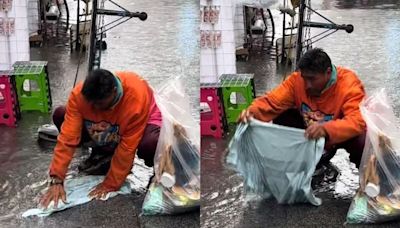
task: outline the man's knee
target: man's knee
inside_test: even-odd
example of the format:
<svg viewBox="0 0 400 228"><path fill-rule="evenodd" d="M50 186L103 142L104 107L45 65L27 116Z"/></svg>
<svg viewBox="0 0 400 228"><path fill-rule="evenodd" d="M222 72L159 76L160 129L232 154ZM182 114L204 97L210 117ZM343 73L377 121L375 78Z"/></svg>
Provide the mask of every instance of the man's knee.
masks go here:
<svg viewBox="0 0 400 228"><path fill-rule="evenodd" d="M355 164L357 168L359 168L363 153L364 149L366 136L366 132L363 132L363 133L347 141L342 144L341 148L345 149L350 155L349 156L351 162Z"/></svg>
<svg viewBox="0 0 400 228"><path fill-rule="evenodd" d="M148 166L153 166L155 153L156 151L158 141L160 132L160 127L155 125L148 125L145 130L144 134L138 147L138 149L137 153L138 157L145 160L145 164Z"/></svg>
<svg viewBox="0 0 400 228"><path fill-rule="evenodd" d="M159 137L160 132L160 128L159 127L155 127L150 131L145 131L139 146L139 148L145 151L149 151L154 150L156 149Z"/></svg>
<svg viewBox="0 0 400 228"><path fill-rule="evenodd" d="M345 149L349 154L350 162L354 163L358 169L360 164L364 148L365 142L366 133L365 132L361 134L344 142L325 149L326 149L326 151L321 158L319 162L317 167L319 167L323 164L327 163L333 158L336 153L337 149Z"/></svg>
<svg viewBox="0 0 400 228"><path fill-rule="evenodd" d="M66 112L65 106L58 106L53 113L52 117L54 125L56 126L60 133L61 129L61 126L64 121L64 117Z"/></svg>

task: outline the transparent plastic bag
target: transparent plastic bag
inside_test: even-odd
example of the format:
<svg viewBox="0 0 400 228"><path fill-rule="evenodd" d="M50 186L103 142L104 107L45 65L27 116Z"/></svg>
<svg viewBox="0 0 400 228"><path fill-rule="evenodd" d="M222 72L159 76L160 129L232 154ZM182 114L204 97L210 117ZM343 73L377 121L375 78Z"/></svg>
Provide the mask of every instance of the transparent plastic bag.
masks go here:
<svg viewBox="0 0 400 228"><path fill-rule="evenodd" d="M367 126L367 135L361 163L360 170L360 186L352 202L347 215L347 223L379 223L400 218L400 146L399 148L400 131L389 99L386 94L384 89L381 89L363 101L360 105L360 109Z"/></svg>
<svg viewBox="0 0 400 228"><path fill-rule="evenodd" d="M200 208L200 134L199 125L194 119L191 114L189 100L185 93L180 79L174 79L168 81L165 85L156 92L155 96L157 104L163 116L163 121L161 129L154 162L155 176L150 186L144 201L142 211L143 215L168 214L173 214L185 212Z"/></svg>
<svg viewBox="0 0 400 228"><path fill-rule="evenodd" d="M247 192L263 198L267 198L274 197L279 203L288 204L307 202L317 206L321 204L321 199L314 196L311 186L312 176L315 170L317 164L321 158L325 142L324 138L317 140L309 140L304 137L304 130L266 123L253 119L247 124L240 124L237 128L236 132L230 144L227 162L233 165L238 172L243 176Z"/></svg>

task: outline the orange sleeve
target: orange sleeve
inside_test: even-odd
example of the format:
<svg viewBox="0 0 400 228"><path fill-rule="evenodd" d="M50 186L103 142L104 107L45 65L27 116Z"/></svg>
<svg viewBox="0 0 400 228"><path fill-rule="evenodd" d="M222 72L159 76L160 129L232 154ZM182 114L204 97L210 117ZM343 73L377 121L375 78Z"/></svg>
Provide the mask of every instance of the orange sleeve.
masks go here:
<svg viewBox="0 0 400 228"><path fill-rule="evenodd" d="M345 101L342 107L342 111L344 115L344 118L335 120L324 123L324 127L327 132L329 136L329 144L334 145L343 142L356 136L362 133L366 129L366 125L363 119L360 111L359 106L365 95L364 89L361 82L354 82L351 86L347 86L343 89L349 90L345 98Z"/></svg>
<svg viewBox="0 0 400 228"><path fill-rule="evenodd" d="M49 174L57 177L61 179L64 179L73 156L76 147L80 142L83 120L78 108L77 101L77 95L72 92L68 100L66 107L66 112L59 136L58 137L56 146L54 150L54 154L50 165L50 169Z"/></svg>
<svg viewBox="0 0 400 228"><path fill-rule="evenodd" d="M128 124L127 129L121 136L121 140L116 149L111 161L111 165L109 170L103 183L105 187L114 191L118 190L122 186L133 165L136 150L143 135L147 124L148 115L149 111L147 105L141 113L137 113L127 120Z"/></svg>
<svg viewBox="0 0 400 228"><path fill-rule="evenodd" d="M286 110L295 106L294 97L295 76L298 72L294 72L281 84L276 88L269 92L265 95L254 100L252 104L250 105L249 110L256 119L267 122L272 120L280 114Z"/></svg>

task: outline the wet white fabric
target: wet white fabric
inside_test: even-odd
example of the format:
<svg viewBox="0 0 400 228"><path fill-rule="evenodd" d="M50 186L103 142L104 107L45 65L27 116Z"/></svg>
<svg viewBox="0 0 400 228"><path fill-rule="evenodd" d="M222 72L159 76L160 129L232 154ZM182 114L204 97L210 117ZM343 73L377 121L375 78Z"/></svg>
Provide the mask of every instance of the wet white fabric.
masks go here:
<svg viewBox="0 0 400 228"><path fill-rule="evenodd" d="M54 208L54 201L51 202L47 209L40 208L36 208L28 210L22 214L23 217L36 216L42 217L47 216L55 212L60 211L79 205L86 203L92 200L88 195L92 189L104 180L104 176L83 176L66 180L64 184L65 187L67 204L64 204L60 199L57 208ZM131 193L131 188L129 183L125 182L119 191L113 192L108 193L102 200L106 200L119 194L127 194Z"/></svg>
<svg viewBox="0 0 400 228"><path fill-rule="evenodd" d="M238 125L236 132L230 144L230 151L227 158L228 163L233 164L235 168L244 178L246 189L249 193L253 193L264 198L274 197L280 203L290 204L301 202L308 202L317 206L321 204L321 200L314 196L311 187L312 176L323 152L325 140L324 138L317 140L309 140L304 137L304 130L266 123L253 119L247 124L242 124Z"/></svg>

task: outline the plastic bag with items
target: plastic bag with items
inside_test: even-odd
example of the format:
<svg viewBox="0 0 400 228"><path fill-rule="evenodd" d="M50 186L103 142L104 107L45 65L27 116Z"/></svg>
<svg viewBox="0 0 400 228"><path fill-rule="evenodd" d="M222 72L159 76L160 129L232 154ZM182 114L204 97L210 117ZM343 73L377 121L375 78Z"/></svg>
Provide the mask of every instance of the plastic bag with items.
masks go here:
<svg viewBox="0 0 400 228"><path fill-rule="evenodd" d="M347 215L347 223L378 223L400 218L400 140L400 132L398 123L391 106L391 103L386 94L383 88L363 101L360 106L361 113L367 125L367 135L360 168L360 186L353 200Z"/></svg>
<svg viewBox="0 0 400 228"><path fill-rule="evenodd" d="M236 169L244 178L246 189L248 193L252 193L265 198L274 197L279 203L288 204L304 202L308 202L317 206L321 204L321 200L313 195L311 186L312 176L319 161L322 155L325 140L322 138L318 140L309 140L304 137L304 130L267 123L253 119L247 124L240 124L237 128L236 132L230 144L230 151L227 158L227 162L233 164Z"/></svg>
<svg viewBox="0 0 400 228"><path fill-rule="evenodd" d="M150 186L144 201L142 211L143 215L169 214L173 214L185 212L200 208L200 156L199 152L200 146L199 125L192 116L190 110L189 100L179 79L173 79L166 83L155 95L157 104L163 116L163 121L156 152L154 165L155 171L155 176Z"/></svg>

